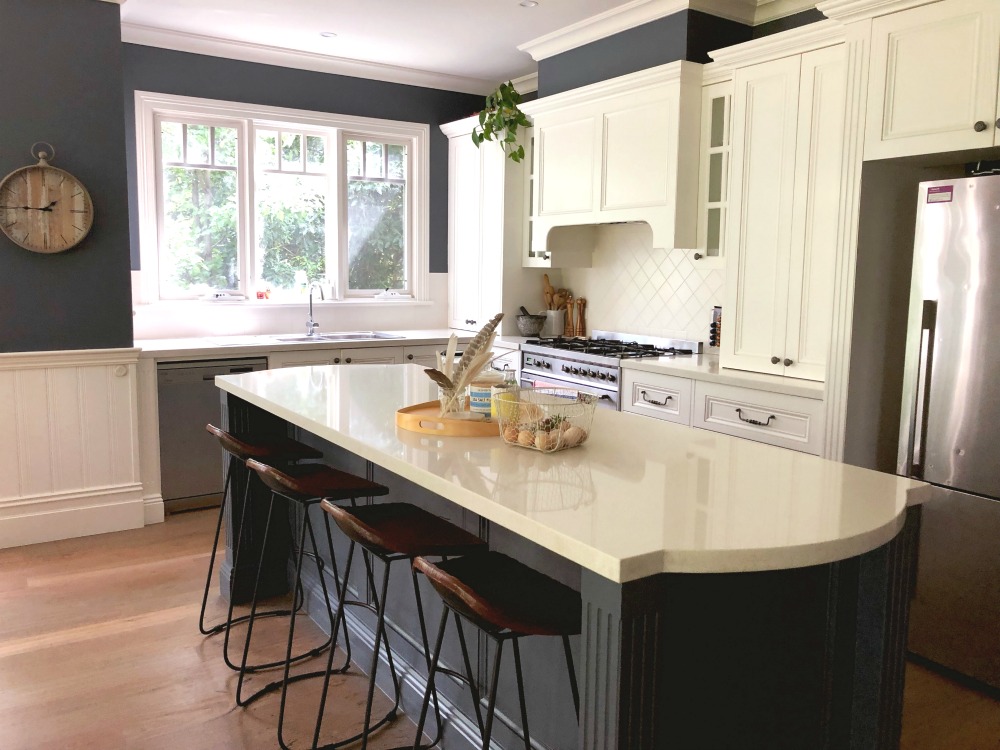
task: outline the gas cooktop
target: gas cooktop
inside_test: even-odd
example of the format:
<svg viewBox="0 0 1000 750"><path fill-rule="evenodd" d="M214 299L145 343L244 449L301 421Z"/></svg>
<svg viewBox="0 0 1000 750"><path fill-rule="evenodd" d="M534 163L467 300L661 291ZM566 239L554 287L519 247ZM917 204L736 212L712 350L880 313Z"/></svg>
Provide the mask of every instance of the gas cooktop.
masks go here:
<svg viewBox="0 0 1000 750"><path fill-rule="evenodd" d="M595 331L593 338L571 338L561 337L546 339L530 339L522 346L533 351L557 350L569 357L582 354L613 359L652 358L667 356L684 356L701 353L703 342L696 341L650 337L601 331Z"/></svg>

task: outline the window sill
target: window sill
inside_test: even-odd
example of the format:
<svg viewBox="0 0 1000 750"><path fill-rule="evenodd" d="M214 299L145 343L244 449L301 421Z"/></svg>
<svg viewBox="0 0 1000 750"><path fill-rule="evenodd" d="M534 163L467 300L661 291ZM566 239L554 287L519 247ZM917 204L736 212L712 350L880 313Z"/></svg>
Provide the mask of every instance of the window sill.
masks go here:
<svg viewBox="0 0 1000 750"><path fill-rule="evenodd" d="M300 301L284 301L251 299L237 300L193 300L162 300L148 303L133 301L133 306L147 309L154 308L182 307L187 310L197 305L207 308L232 307L242 307L268 309L307 309L309 305L308 299ZM389 307L430 306L436 303L432 300L422 300L411 298L379 298L351 298L339 300L313 300L314 309L345 307Z"/></svg>

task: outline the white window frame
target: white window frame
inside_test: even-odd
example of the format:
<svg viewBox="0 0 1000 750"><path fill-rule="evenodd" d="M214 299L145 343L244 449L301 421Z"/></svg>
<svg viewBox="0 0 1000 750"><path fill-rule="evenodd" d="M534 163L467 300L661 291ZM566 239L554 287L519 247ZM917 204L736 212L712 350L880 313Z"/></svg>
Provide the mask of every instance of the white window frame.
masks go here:
<svg viewBox="0 0 1000 750"><path fill-rule="evenodd" d="M136 120L138 233L140 254L140 302L155 303L160 301L158 248L162 223L157 196L160 161L156 131L160 118L185 119L227 126L239 123L240 163L250 165L239 173L240 221L239 225L241 289L250 300L256 279L252 197L250 189L254 167L251 140L256 128L288 126L335 131L328 140L327 162L336 184L333 204L328 207L328 221L336 222L329 236L338 238L338 256L336 300L371 298L371 293L350 293L346 288L346 223L338 220L346 211L346 169L343 163L345 136L373 141L404 143L407 147L407 225L409 258L406 271L409 289L415 300L429 300L429 166L430 128L428 124L334 114L141 91L135 93Z"/></svg>

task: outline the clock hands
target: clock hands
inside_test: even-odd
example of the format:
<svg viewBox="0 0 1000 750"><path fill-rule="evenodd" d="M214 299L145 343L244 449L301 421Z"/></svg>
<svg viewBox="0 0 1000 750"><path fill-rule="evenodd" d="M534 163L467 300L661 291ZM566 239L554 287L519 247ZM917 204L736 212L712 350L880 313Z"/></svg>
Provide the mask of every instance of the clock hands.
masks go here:
<svg viewBox="0 0 1000 750"><path fill-rule="evenodd" d="M25 210L33 210L49 212L53 211L52 207L59 201L55 200L50 202L47 206L38 208L37 207L23 206L16 206L0 205L0 209Z"/></svg>

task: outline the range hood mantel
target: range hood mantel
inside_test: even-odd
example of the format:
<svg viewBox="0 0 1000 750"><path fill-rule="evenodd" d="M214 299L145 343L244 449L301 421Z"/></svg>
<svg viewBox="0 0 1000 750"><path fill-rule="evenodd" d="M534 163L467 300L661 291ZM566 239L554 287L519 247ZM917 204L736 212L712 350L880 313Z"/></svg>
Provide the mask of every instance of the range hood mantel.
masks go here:
<svg viewBox="0 0 1000 750"><path fill-rule="evenodd" d="M643 223L651 229L653 248L693 247L696 243L697 197L701 107L702 64L678 61L523 104L524 111L534 118L532 229L531 249L536 256L547 252L554 265L589 266L599 227L624 223Z"/></svg>

